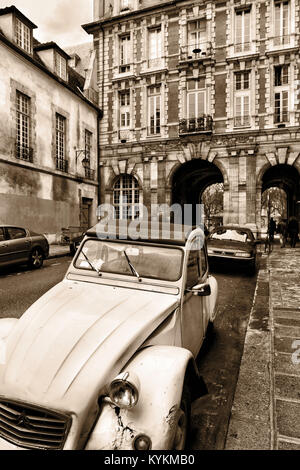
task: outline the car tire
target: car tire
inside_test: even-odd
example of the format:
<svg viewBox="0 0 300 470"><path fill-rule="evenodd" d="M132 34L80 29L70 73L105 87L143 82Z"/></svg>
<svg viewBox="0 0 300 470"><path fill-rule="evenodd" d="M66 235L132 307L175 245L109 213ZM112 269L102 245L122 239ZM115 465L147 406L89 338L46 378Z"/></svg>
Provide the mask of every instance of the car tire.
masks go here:
<svg viewBox="0 0 300 470"><path fill-rule="evenodd" d="M42 249L38 247L37 247L33 249L30 255L29 262L29 266L34 269L38 269L42 267L43 266L44 256Z"/></svg>
<svg viewBox="0 0 300 470"><path fill-rule="evenodd" d="M176 430L175 431L173 445L172 450L184 450L186 447L189 435L191 416L191 397L189 388L185 383L183 387L180 406L179 411L177 414Z"/></svg>

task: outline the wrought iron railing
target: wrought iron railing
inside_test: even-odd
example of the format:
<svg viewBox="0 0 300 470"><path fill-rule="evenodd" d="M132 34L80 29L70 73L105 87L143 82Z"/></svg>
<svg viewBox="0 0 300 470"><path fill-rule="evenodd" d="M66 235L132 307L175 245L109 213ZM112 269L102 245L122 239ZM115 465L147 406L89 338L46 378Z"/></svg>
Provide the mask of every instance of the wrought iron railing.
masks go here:
<svg viewBox="0 0 300 470"><path fill-rule="evenodd" d="M189 118L180 120L179 125L179 134L197 133L212 132L213 126L213 120L211 116L209 115L201 115L201 116L194 118Z"/></svg>
<svg viewBox="0 0 300 470"><path fill-rule="evenodd" d="M63 159L58 159L57 157L56 162L56 169L66 173L68 172L68 161Z"/></svg>
<svg viewBox="0 0 300 470"><path fill-rule="evenodd" d="M84 91L84 94L87 99L98 106L99 104L99 93L95 90L92 88L88 88L88 89Z"/></svg>
<svg viewBox="0 0 300 470"><path fill-rule="evenodd" d="M196 59L197 60L201 59L202 60L212 55L212 47L211 42L201 42L203 43L195 44L189 44L185 46L181 47L180 54L180 60L183 61L188 60L192 60Z"/></svg>
<svg viewBox="0 0 300 470"><path fill-rule="evenodd" d="M90 168L85 168L85 178L91 180L95 181L95 170L94 170Z"/></svg>
<svg viewBox="0 0 300 470"><path fill-rule="evenodd" d="M33 149L27 146L23 146L17 143L16 144L16 158L29 162L33 163Z"/></svg>

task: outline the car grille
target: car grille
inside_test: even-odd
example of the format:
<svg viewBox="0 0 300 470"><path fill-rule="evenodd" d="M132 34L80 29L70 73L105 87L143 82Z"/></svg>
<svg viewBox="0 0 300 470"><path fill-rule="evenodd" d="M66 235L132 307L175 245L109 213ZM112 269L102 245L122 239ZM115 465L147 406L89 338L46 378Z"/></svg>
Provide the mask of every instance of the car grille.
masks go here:
<svg viewBox="0 0 300 470"><path fill-rule="evenodd" d="M36 407L10 401L6 401L0 400L0 437L16 445L27 448L33 449L56 450L62 449L70 427L71 421L70 417Z"/></svg>

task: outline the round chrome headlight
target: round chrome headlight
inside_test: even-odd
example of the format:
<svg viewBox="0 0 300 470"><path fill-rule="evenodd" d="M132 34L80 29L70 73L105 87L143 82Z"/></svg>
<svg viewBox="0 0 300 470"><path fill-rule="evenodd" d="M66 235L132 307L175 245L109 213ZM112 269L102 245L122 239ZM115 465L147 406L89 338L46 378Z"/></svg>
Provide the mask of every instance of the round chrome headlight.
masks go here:
<svg viewBox="0 0 300 470"><path fill-rule="evenodd" d="M112 381L109 387L109 396L112 402L117 406L121 408L131 409L137 404L139 396L139 381L137 377L133 374L128 372L119 375L117 378Z"/></svg>

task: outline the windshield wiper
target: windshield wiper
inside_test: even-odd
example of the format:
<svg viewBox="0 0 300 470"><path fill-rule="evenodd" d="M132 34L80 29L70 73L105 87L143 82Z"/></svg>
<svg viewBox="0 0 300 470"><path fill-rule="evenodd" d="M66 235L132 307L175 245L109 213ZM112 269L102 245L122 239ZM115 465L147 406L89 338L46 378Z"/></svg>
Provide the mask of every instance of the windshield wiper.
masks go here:
<svg viewBox="0 0 300 470"><path fill-rule="evenodd" d="M85 251L81 251L81 252L92 269L100 276L101 274L100 270L97 269L91 262L84 252Z"/></svg>
<svg viewBox="0 0 300 470"><path fill-rule="evenodd" d="M123 252L125 256L132 273L134 275L139 279L140 279L140 275L139 274L132 264L126 252L126 250L123 251Z"/></svg>

